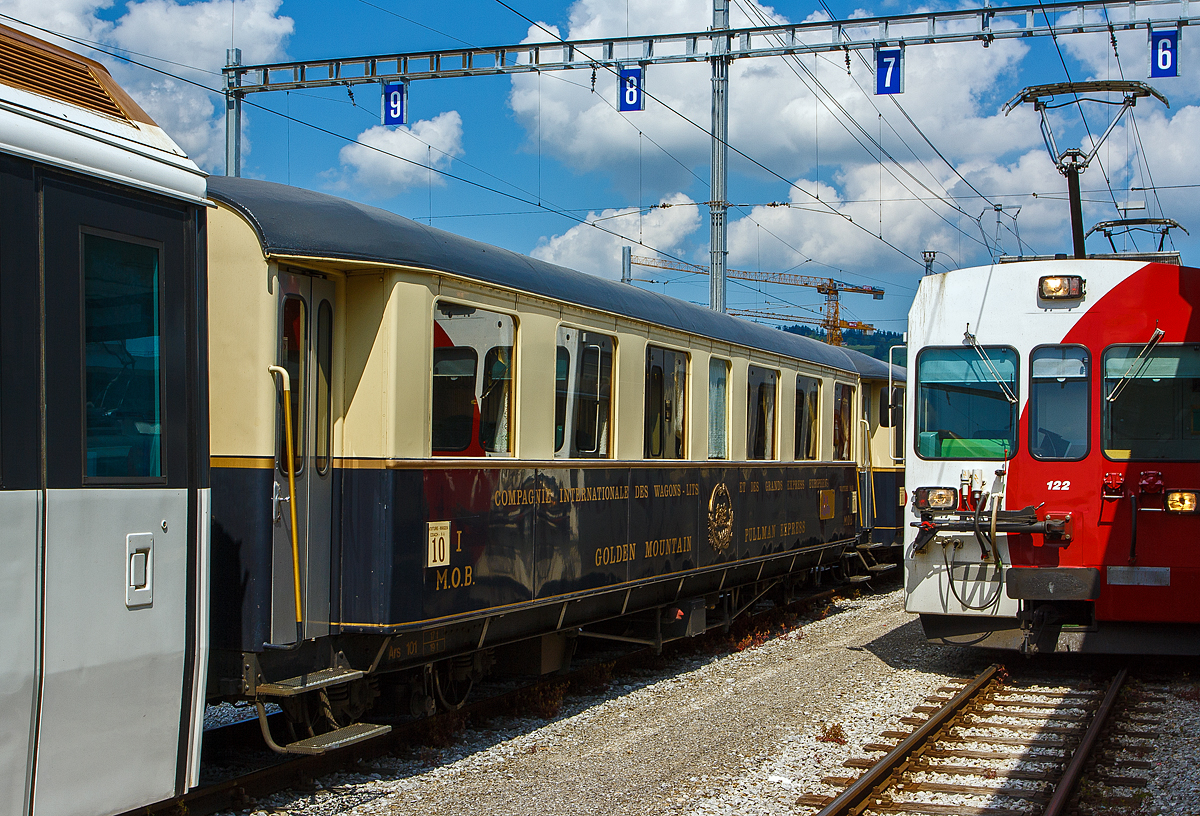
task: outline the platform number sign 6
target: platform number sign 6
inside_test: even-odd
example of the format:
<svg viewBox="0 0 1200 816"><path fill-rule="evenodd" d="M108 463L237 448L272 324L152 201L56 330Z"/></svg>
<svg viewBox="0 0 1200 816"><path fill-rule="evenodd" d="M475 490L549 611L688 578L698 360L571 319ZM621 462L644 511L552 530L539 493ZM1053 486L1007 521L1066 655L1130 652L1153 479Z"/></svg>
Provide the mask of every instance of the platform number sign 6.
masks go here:
<svg viewBox="0 0 1200 816"><path fill-rule="evenodd" d="M878 48L876 52L875 66L876 70L876 95L882 95L898 94L903 92L903 48Z"/></svg>
<svg viewBox="0 0 1200 816"><path fill-rule="evenodd" d="M382 108L382 124L386 126L407 124L407 85L403 83L385 83L383 87Z"/></svg>
<svg viewBox="0 0 1200 816"><path fill-rule="evenodd" d="M1157 31L1151 30L1149 34L1150 46L1150 70L1149 74L1150 78L1178 77L1178 43L1179 33L1178 29L1164 31Z"/></svg>
<svg viewBox="0 0 1200 816"><path fill-rule="evenodd" d="M643 81L644 73L643 67L636 68L621 68L619 74L619 99L618 110L623 112L644 110L645 106Z"/></svg>

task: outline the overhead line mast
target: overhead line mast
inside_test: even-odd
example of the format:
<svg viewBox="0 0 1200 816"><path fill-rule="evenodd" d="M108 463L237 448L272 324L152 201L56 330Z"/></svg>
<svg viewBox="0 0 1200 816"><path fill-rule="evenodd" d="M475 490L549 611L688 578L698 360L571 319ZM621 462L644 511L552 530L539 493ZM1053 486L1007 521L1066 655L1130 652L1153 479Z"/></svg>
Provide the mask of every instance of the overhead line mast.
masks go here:
<svg viewBox="0 0 1200 816"><path fill-rule="evenodd" d="M604 68L615 72L627 64L647 65L709 62L712 66L712 177L710 211L710 308L725 311L724 275L727 249L728 68L733 59L769 57L960 42L980 42L986 47L995 40L1187 26L1200 23L1200 16L1187 16L1187 0L1126 0L1102 2L1069 2L949 11L732 29L728 27L728 0L714 0L714 24L709 31L382 54L345 58L241 66L240 50L230 49L225 69L227 175L240 175L241 99L252 93L475 76L489 76L559 70Z"/></svg>

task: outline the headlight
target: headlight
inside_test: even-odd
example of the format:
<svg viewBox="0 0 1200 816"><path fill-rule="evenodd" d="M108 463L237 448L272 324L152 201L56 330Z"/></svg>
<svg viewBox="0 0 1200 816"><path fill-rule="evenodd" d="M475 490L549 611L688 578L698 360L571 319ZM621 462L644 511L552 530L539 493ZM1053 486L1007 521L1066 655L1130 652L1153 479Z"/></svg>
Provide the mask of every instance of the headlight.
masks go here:
<svg viewBox="0 0 1200 816"><path fill-rule="evenodd" d="M1070 299L1083 297L1085 293L1083 277L1072 275L1066 276L1044 276L1039 279L1039 296L1044 299Z"/></svg>
<svg viewBox="0 0 1200 816"><path fill-rule="evenodd" d="M1197 493L1193 491L1180 491L1176 490L1166 492L1166 507L1168 511L1179 513L1197 513Z"/></svg>
<svg viewBox="0 0 1200 816"><path fill-rule="evenodd" d="M956 508L958 503L957 489L949 487L921 487L915 489L913 495L913 505L916 510L946 510Z"/></svg>

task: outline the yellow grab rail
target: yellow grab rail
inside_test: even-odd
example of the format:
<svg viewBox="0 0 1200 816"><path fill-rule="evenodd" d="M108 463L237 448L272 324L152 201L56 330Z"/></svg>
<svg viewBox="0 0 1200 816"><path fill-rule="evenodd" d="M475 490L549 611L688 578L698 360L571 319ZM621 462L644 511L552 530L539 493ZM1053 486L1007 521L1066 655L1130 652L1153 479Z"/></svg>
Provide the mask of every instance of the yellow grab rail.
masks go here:
<svg viewBox="0 0 1200 816"><path fill-rule="evenodd" d="M290 514L295 610L297 629L297 646L302 639L303 618L296 510L295 469L294 444L292 430L290 374L283 366L272 365L267 368L273 378L277 374L281 377L284 396L284 421L289 493L288 502Z"/></svg>

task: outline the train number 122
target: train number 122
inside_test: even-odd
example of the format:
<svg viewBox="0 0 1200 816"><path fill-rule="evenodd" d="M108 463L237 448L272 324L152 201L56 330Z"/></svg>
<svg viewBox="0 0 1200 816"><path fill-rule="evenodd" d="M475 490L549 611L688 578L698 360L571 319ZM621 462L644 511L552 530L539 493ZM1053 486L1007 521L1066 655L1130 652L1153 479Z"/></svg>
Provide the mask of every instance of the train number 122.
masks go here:
<svg viewBox="0 0 1200 816"><path fill-rule="evenodd" d="M1053 480L1047 482L1047 490L1055 491L1060 490L1062 491L1069 490L1071 482L1069 481Z"/></svg>

